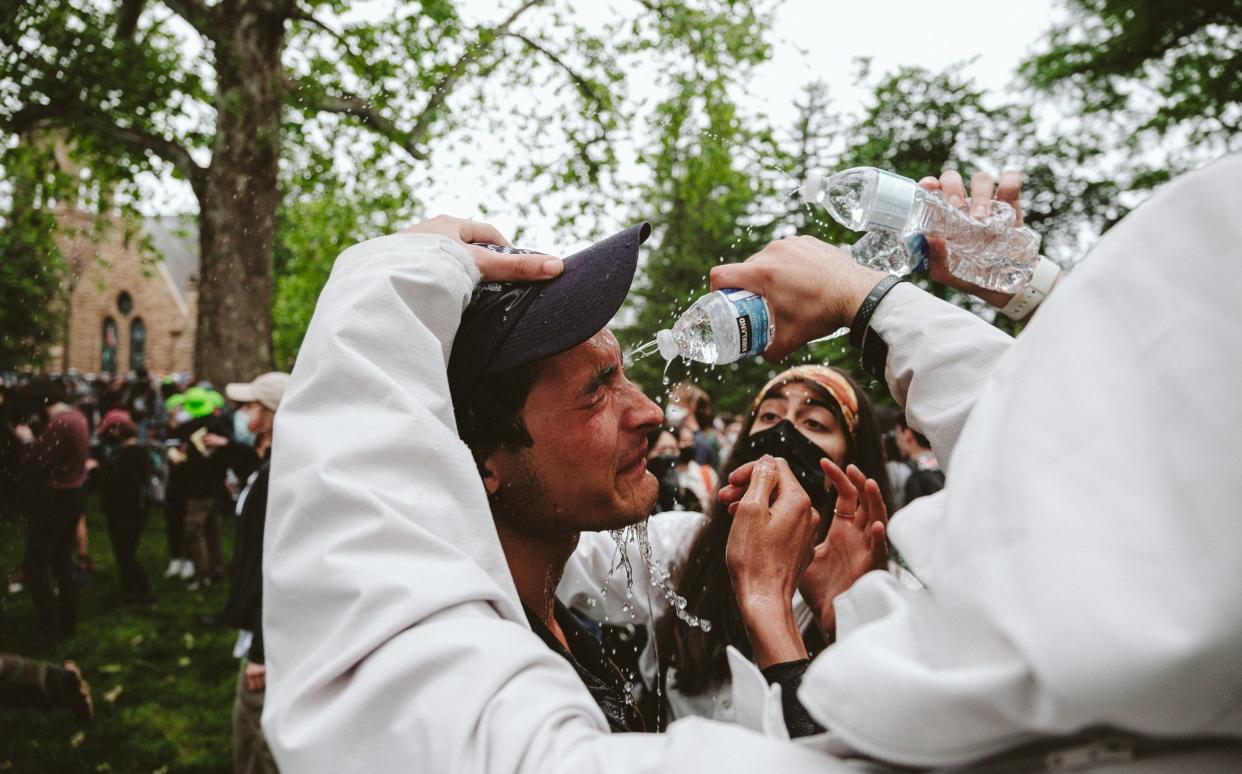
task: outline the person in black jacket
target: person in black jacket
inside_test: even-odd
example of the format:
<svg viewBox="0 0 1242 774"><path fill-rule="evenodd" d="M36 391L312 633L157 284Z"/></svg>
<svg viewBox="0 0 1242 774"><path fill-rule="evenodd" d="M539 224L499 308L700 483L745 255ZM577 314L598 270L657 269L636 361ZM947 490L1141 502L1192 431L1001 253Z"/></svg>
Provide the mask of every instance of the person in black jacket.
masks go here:
<svg viewBox="0 0 1242 774"><path fill-rule="evenodd" d="M137 557L138 545L148 517L149 505L147 494L152 465L148 449L138 442L139 429L123 412L113 411L102 421L98 432L103 444L103 458L98 470L101 499L120 580L122 604L148 605L153 601L147 577Z"/></svg>
<svg viewBox="0 0 1242 774"><path fill-rule="evenodd" d="M227 499L226 476L228 468L236 466L236 461L228 448L232 435L232 423L228 417L218 412L194 418L175 426L172 435L182 442L179 451L185 457L178 472L178 494L185 499L185 546L194 568L194 582L190 587L207 586L224 578L224 563L218 510Z"/></svg>
<svg viewBox="0 0 1242 774"><path fill-rule="evenodd" d="M258 467L249 477L237 500L236 513L238 517L230 592L222 618L227 623L241 629L235 654L243 657L235 695L233 722L235 772L275 772L276 768L260 727L266 678L262 623L262 554L268 490L273 420L288 380L288 374L273 372L262 375L249 383L231 384L226 387L226 397L242 405L236 411L254 437L254 449L259 459Z"/></svg>

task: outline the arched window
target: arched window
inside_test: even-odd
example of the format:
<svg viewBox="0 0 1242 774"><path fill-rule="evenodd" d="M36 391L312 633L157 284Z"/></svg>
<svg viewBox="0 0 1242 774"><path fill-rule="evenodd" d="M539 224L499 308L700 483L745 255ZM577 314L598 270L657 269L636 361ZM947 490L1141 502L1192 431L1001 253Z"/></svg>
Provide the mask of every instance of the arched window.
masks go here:
<svg viewBox="0 0 1242 774"><path fill-rule="evenodd" d="M141 318L135 318L131 324L130 359L130 371L141 371L146 368L145 357L145 347L147 339L145 324Z"/></svg>
<svg viewBox="0 0 1242 774"><path fill-rule="evenodd" d="M115 373L118 365L117 360L118 330L114 319L110 316L105 318L102 324L101 339L101 360L100 371Z"/></svg>

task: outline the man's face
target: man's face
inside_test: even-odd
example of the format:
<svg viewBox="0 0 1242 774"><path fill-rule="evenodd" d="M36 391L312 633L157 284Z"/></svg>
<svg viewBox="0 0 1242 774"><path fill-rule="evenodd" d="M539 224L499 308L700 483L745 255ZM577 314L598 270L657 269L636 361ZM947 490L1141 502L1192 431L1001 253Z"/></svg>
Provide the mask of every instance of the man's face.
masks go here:
<svg viewBox="0 0 1242 774"><path fill-rule="evenodd" d="M485 461L487 489L497 497L496 517L515 530L556 535L617 528L640 521L650 513L658 493L658 482L646 469L647 435L662 420L661 410L624 376L619 344L606 328L580 345L546 361L528 397L522 414L534 445L515 452L499 449Z"/></svg>
<svg viewBox="0 0 1242 774"><path fill-rule="evenodd" d="M248 429L251 433L262 434L271 432L274 418L274 412L258 401L253 401L243 404L240 408L248 417Z"/></svg>

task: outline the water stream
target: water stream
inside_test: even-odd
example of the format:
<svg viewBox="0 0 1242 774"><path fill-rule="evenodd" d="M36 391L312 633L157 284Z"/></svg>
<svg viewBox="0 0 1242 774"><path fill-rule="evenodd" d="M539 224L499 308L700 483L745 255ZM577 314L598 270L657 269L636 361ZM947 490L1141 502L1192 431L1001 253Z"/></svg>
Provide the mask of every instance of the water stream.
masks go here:
<svg viewBox="0 0 1242 774"><path fill-rule="evenodd" d="M706 632L711 630L711 622L687 612L687 600L673 589L669 582L671 574L653 561L648 529L648 519L636 524L609 531L618 547L618 561L609 574L619 569L625 571L627 587L626 596L627 603L623 608L623 612L628 612L633 618L634 611L627 601L632 600L633 592L634 569L627 548L632 541L637 543L640 556L649 578L649 583L663 594L671 609L678 619L691 626L699 628Z"/></svg>

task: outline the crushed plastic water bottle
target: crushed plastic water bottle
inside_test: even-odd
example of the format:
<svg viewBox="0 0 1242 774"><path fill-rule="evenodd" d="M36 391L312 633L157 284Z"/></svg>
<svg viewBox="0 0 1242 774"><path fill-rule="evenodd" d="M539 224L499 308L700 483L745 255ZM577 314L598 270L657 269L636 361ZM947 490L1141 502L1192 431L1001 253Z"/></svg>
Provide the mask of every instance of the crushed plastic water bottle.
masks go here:
<svg viewBox="0 0 1242 774"><path fill-rule="evenodd" d="M669 361L678 356L706 364L727 364L744 358L760 355L774 336L775 328L766 302L761 296L742 289L725 289L702 296L679 318L672 328L658 331L656 340L660 354Z"/></svg>
<svg viewBox="0 0 1242 774"><path fill-rule="evenodd" d="M927 270L928 245L925 237L920 234L912 234L904 238L896 232L883 229L877 229L866 232L855 244L844 247L859 264L898 275Z"/></svg>
<svg viewBox="0 0 1242 774"><path fill-rule="evenodd" d="M871 167L855 167L827 177L811 174L798 191L805 200L822 206L836 221L853 230L869 232L851 251L860 262L901 274L914 270L919 262L919 243L910 239L921 235L946 239L948 268L955 276L983 287L1004 292L1016 292L1026 285L1039 259L1040 236L1029 229L1015 226L1016 212L1006 202L994 201L991 214L981 221L948 204L938 192L925 190L908 178ZM870 233L887 232L872 238Z"/></svg>

